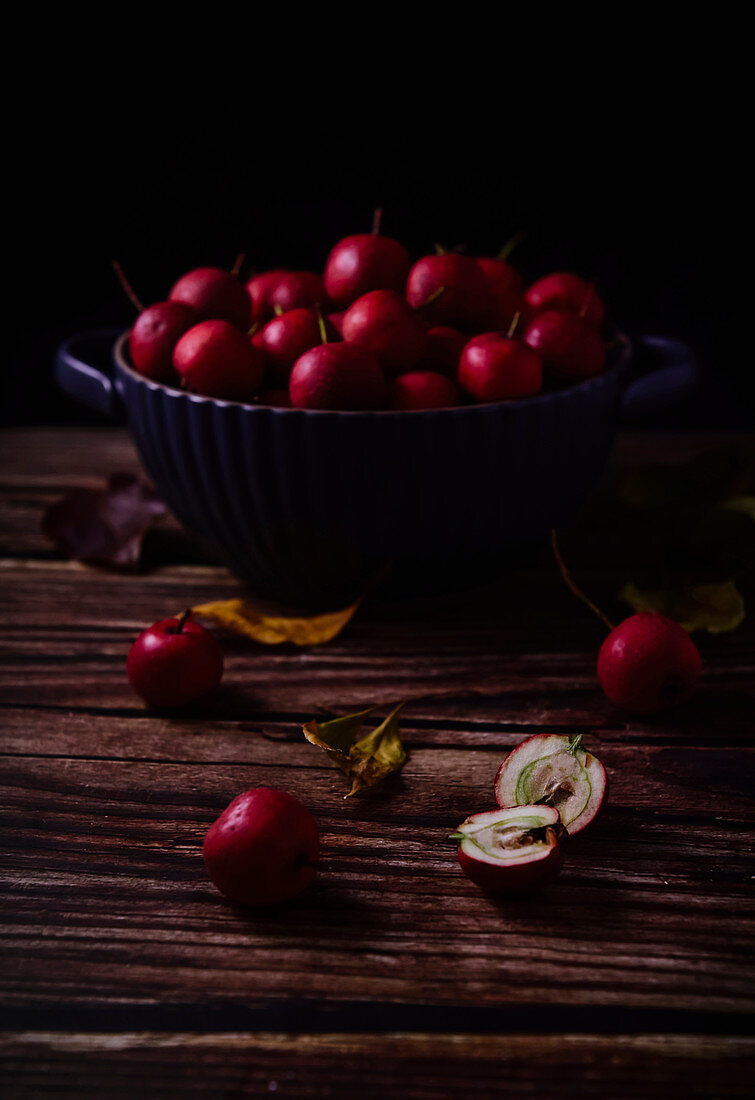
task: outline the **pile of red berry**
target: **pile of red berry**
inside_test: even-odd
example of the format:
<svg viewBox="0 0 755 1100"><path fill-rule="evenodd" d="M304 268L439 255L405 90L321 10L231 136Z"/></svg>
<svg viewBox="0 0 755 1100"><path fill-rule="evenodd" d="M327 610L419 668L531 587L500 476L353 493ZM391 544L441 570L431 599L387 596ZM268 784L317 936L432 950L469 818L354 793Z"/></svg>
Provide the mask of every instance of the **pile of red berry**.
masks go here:
<svg viewBox="0 0 755 1100"><path fill-rule="evenodd" d="M329 253L323 276L311 272L275 270L257 275L244 285L234 274L217 268L200 268L185 274L173 287L167 300L143 310L130 333L129 352L134 368L148 378L211 397L266 405L329 410L427 409L528 397L537 394L545 384L567 385L600 373L607 362L601 330L605 310L593 286L571 273L551 273L525 289L522 278L505 258L473 258L453 251L422 257L412 266L408 250L397 241L375 232L344 237Z"/></svg>

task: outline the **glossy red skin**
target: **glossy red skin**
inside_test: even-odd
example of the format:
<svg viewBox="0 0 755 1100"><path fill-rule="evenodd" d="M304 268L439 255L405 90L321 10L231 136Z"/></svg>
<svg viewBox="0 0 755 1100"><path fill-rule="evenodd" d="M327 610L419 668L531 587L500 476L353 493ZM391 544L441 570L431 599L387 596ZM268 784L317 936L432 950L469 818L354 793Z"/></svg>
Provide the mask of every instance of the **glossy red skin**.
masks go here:
<svg viewBox="0 0 755 1100"><path fill-rule="evenodd" d="M324 275L325 288L330 299L338 307L345 308L361 296L373 290L392 290L399 293L403 291L410 265L409 253L398 241L376 234L356 234L343 239L336 244L327 258Z"/></svg>
<svg viewBox="0 0 755 1100"><path fill-rule="evenodd" d="M314 272L302 271L291 271L283 274L269 293L268 300L272 313L285 312L297 308L307 308L316 307L327 310L328 300L322 277Z"/></svg>
<svg viewBox="0 0 755 1100"><path fill-rule="evenodd" d="M156 707L177 707L196 701L220 684L223 672L223 656L221 648L215 636L189 617L178 634L179 618L170 618L156 623L140 634L131 646L127 659L127 674L131 688L148 703Z"/></svg>
<svg viewBox="0 0 755 1100"><path fill-rule="evenodd" d="M245 334L225 320L203 321L187 331L178 341L173 354L173 364L185 388L197 393L216 398L246 402L252 401L260 388L264 371L264 357Z"/></svg>
<svg viewBox="0 0 755 1100"><path fill-rule="evenodd" d="M204 837L203 853L207 871L213 883L224 896L241 905L253 907L275 904L289 900L305 889L315 877L320 853L319 832L315 821L303 803L291 795L273 788L261 787L246 791L235 798L212 825Z"/></svg>
<svg viewBox="0 0 755 1100"><path fill-rule="evenodd" d="M607 637L600 649L597 666L598 678L607 697L616 705L630 712L644 714L663 710L689 698L701 674L702 665L700 655L688 633L678 624L660 614L644 612L633 615L618 625Z"/></svg>
<svg viewBox="0 0 755 1100"><path fill-rule="evenodd" d="M178 301L166 301L151 305L140 314L130 332L128 342L130 359L135 369L143 376L158 382L168 383L176 380L172 359L174 348L179 338L200 320L195 308Z"/></svg>
<svg viewBox="0 0 755 1100"><path fill-rule="evenodd" d="M270 295L284 276L288 275L288 271L281 269L274 269L255 276L246 283L246 290L251 302L250 323L262 323L269 319L274 313L270 300Z"/></svg>
<svg viewBox="0 0 755 1100"><path fill-rule="evenodd" d="M416 262L409 273L406 286L406 297L411 307L421 311L422 317L432 325L445 325L458 328L465 332L477 330L486 323L490 312L491 303L487 280L477 264L471 258L455 253L445 253L440 255L425 256ZM443 286L443 292L435 299L427 304L427 299Z"/></svg>
<svg viewBox="0 0 755 1100"><path fill-rule="evenodd" d="M536 352L522 342L508 338L499 333L487 333L474 337L465 345L459 362L458 379L463 389L478 401L483 402L523 398L537 393L542 387L542 363Z"/></svg>
<svg viewBox="0 0 755 1100"><path fill-rule="evenodd" d="M521 316L517 326L523 326L530 315L530 309L524 297L524 287L522 279L518 272L504 260L497 258L480 257L474 261L486 278L490 294L490 310L487 320L488 328L508 331L517 313Z"/></svg>
<svg viewBox="0 0 755 1100"><path fill-rule="evenodd" d="M602 797L592 817L584 822L576 832L567 833L568 838L581 835L591 830L603 807L607 803L609 796L609 777L601 761L591 754L600 767L605 778L605 783ZM520 749L531 741L540 739L549 736L546 734L535 734L521 742L508 753L499 767L494 782L494 796L497 804L502 808L508 808L509 804L501 802L498 795L498 779L510 758Z"/></svg>
<svg viewBox="0 0 755 1100"><path fill-rule="evenodd" d="M437 372L418 370L397 376L389 386L390 403L393 408L399 410L422 410L453 407L461 404L461 395L458 387L452 379Z"/></svg>
<svg viewBox="0 0 755 1100"><path fill-rule="evenodd" d="M372 354L356 345L342 342L323 344L304 353L295 364L289 380L289 392L293 408L339 410L367 410L385 408L387 397L385 378L379 364Z"/></svg>
<svg viewBox="0 0 755 1100"><path fill-rule="evenodd" d="M539 354L546 368L561 378L577 381L599 374L605 367L606 361L605 346L599 331L577 315L563 310L549 310L537 315L525 329L523 340Z"/></svg>
<svg viewBox="0 0 755 1100"><path fill-rule="evenodd" d="M252 337L252 343L264 353L271 383L286 386L292 368L297 359L306 351L322 343L318 310L310 308L295 308L272 319ZM325 321L326 333L329 340L338 339L339 334L332 325Z"/></svg>
<svg viewBox="0 0 755 1100"><path fill-rule="evenodd" d="M343 319L345 316L346 310L342 310L340 311L332 312L328 315L327 319L333 326L341 337L343 336Z"/></svg>
<svg viewBox="0 0 755 1100"><path fill-rule="evenodd" d="M245 331L249 329L251 304L245 287L229 272L219 268L206 267L193 270L179 279L170 291L169 299L173 301L181 301L193 307L201 320L224 320Z"/></svg>
<svg viewBox="0 0 755 1100"><path fill-rule="evenodd" d="M472 859L458 846L458 861L464 873L485 892L493 896L527 894L541 887L557 876L563 866L563 854L557 841L542 859L521 864L491 864Z"/></svg>
<svg viewBox="0 0 755 1100"><path fill-rule="evenodd" d="M461 353L467 341L468 337L455 328L448 326L435 326L428 329L426 349L419 366L424 369L442 373L455 378L457 373Z"/></svg>
<svg viewBox="0 0 755 1100"><path fill-rule="evenodd" d="M360 297L348 308L343 319L342 332L345 340L368 350L376 357L386 373L394 375L411 369L422 357L427 343L426 327L421 319L408 305L403 297L394 290L374 290Z"/></svg>
<svg viewBox="0 0 755 1100"><path fill-rule="evenodd" d="M530 286L525 295L526 300L534 314L554 309L563 310L583 315L585 320L595 328L600 328L605 318L605 309L603 303L591 285L573 273L560 272L547 275Z"/></svg>

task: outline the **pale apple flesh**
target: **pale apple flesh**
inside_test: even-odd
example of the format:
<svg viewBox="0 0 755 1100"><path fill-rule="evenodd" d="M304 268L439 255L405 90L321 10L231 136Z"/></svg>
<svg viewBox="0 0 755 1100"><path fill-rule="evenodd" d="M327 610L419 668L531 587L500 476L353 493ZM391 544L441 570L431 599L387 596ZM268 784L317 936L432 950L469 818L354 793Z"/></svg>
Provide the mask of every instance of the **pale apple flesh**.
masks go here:
<svg viewBox="0 0 755 1100"><path fill-rule="evenodd" d="M459 841L458 859L464 873L487 893L498 895L528 892L559 873L562 860L558 839L560 827L558 810L549 806L525 805L479 813L467 818L451 836Z"/></svg>
<svg viewBox="0 0 755 1100"><path fill-rule="evenodd" d="M531 737L512 750L499 769L495 785L496 800L502 808L533 804L555 808L559 814L561 822L572 836L583 829L595 818L606 796L607 782L605 770L600 762L582 746L581 736L573 737L556 734L544 734Z"/></svg>

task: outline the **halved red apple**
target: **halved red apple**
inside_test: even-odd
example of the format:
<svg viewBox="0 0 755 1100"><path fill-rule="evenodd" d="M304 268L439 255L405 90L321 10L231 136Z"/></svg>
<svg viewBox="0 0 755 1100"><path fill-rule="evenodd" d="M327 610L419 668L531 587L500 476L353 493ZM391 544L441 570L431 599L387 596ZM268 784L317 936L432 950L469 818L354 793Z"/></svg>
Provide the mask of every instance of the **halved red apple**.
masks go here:
<svg viewBox="0 0 755 1100"><path fill-rule="evenodd" d="M539 734L527 739L510 752L499 769L495 783L495 798L501 808L533 804L552 807L558 811L561 822L571 835L581 831L594 820L607 794L607 777L603 765L582 746L582 736L571 737L558 734Z"/></svg>
<svg viewBox="0 0 755 1100"><path fill-rule="evenodd" d="M528 893L557 875L562 865L562 856L558 841L558 832L562 830L557 809L549 806L525 805L478 813L467 818L450 837L459 841L458 858L463 872L487 893L494 895Z"/></svg>

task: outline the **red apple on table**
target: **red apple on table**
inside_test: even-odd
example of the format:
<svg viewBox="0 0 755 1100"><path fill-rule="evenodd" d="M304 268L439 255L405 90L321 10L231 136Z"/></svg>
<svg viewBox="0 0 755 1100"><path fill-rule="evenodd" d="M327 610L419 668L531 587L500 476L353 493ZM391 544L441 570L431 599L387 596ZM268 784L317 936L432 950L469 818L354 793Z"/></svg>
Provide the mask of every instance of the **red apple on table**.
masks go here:
<svg viewBox="0 0 755 1100"><path fill-rule="evenodd" d="M700 676L702 666L699 652L687 631L677 623L657 613L643 612L631 616L615 627L604 641L599 654L597 667L598 677L605 694L615 704L630 712L643 714L661 711L689 698Z"/></svg>
<svg viewBox="0 0 755 1100"><path fill-rule="evenodd" d="M206 867L211 880L222 894L238 904L251 907L272 905L289 900L305 889L316 875L320 852L319 832L315 820L301 801L286 792L267 787L259 787L244 792L236 797L210 827L204 839L203 852Z"/></svg>
<svg viewBox="0 0 755 1100"><path fill-rule="evenodd" d="M159 621L141 633L131 646L127 660L127 673L131 688L148 703L156 707L178 707L198 700L219 684L223 673L223 656L221 648L215 636L190 617L190 611L182 616Z"/></svg>

